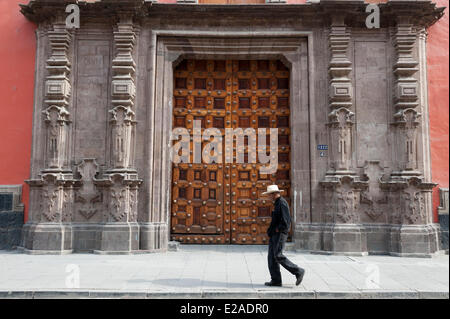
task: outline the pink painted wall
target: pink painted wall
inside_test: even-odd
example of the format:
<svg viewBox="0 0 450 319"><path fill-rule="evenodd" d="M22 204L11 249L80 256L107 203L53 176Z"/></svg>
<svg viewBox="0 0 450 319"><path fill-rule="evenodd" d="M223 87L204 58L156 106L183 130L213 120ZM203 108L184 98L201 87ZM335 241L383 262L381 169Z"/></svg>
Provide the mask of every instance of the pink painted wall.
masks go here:
<svg viewBox="0 0 450 319"><path fill-rule="evenodd" d="M29 190L24 180L29 179L31 146L31 137L33 106L34 79L36 42L35 37L35 25L27 20L19 11L19 4L25 0L0 0L0 123L0 184L23 184L23 203L25 203L25 220L27 219L28 209Z"/></svg>
<svg viewBox="0 0 450 319"><path fill-rule="evenodd" d="M433 210L437 222L437 208L439 205L439 198L438 187L449 188L449 21L448 0L436 0L437 6L446 6L445 14L436 24L429 28L429 32L427 46L428 86L430 126L432 168L432 178L434 182L440 184L434 189L433 196Z"/></svg>

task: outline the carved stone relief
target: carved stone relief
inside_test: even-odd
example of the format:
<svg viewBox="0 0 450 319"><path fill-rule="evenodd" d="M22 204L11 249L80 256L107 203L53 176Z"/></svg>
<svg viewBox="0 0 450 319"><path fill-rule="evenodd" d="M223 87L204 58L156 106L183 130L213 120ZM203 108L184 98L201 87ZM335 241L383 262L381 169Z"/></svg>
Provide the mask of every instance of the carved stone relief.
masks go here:
<svg viewBox="0 0 450 319"><path fill-rule="evenodd" d="M85 159L78 165L77 170L81 177L81 187L78 188L75 193L75 199L76 211L87 221L91 219L97 213L102 210L102 206L103 198L102 192L98 190L95 184L95 177L98 172L98 165L94 159Z"/></svg>
<svg viewBox="0 0 450 319"><path fill-rule="evenodd" d="M368 180L368 189L361 192L361 196L360 200L361 204L361 211L369 217L369 221L379 223L386 222L386 214L389 210L389 206L388 193L384 191L380 188L380 182L383 178L384 168L381 166L379 161L367 161L364 170L365 179Z"/></svg>

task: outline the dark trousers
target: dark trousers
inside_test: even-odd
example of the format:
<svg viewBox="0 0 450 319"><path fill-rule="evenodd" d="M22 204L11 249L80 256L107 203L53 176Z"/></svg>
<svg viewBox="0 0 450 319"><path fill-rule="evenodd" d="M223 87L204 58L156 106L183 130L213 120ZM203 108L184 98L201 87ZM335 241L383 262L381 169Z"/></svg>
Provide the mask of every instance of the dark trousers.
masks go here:
<svg viewBox="0 0 450 319"><path fill-rule="evenodd" d="M296 265L290 261L287 257L283 255L283 251L288 235L281 233L276 233L269 239L268 258L268 265L271 277L272 282L277 283L282 283L280 268L280 264L293 275L297 275L301 272L301 268Z"/></svg>

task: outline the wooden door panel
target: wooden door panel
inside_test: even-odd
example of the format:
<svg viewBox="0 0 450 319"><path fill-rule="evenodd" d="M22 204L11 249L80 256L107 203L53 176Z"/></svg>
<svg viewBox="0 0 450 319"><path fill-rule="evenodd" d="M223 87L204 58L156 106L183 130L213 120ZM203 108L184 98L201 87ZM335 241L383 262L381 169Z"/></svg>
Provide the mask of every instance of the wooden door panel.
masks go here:
<svg viewBox="0 0 450 319"><path fill-rule="evenodd" d="M277 184L284 191L283 196L289 201L290 188L289 143L289 90L285 88L289 80L289 72L284 69L280 70L279 62L275 61L259 60L261 61L248 61L247 63L233 62L233 69L234 73L233 88L232 121L233 125L246 123L246 127L253 128L257 134L259 128L266 128L268 134L270 128L279 128L278 134L283 136L282 143L278 143L278 153L285 153L280 158L284 161L279 163L277 172L273 174L260 174L261 165L257 154L255 163L249 163L248 158L252 159L248 144L244 148L246 163L238 163L231 165L231 171L234 196L232 200L236 217L232 221L231 242L235 244L264 244L268 242L266 232L271 220L272 203L270 199L262 194L270 184ZM270 135L264 138L268 148L270 144ZM240 150L236 149L234 153L235 158ZM278 86L281 78L281 87ZM278 105L281 98L282 104ZM245 195L241 195L243 190Z"/></svg>
<svg viewBox="0 0 450 319"><path fill-rule="evenodd" d="M272 204L269 198L261 195L269 185L275 183L286 192L282 194L289 202L290 186L290 163L289 72L280 61L261 60L257 61L184 60L174 71L174 98L173 127L186 127L192 133L195 119L201 121L201 132L209 128L218 128L223 139L221 163L206 164L202 163L182 163L173 165L172 212L172 239L187 243L210 243L263 244L267 243L266 231L271 221ZM237 148L233 145L233 163L225 163L225 128L253 128L257 134L259 128L278 128L278 168L275 174L262 174L259 169L265 164L259 164L258 154L252 156L249 137L244 137L245 143L244 148ZM239 154L243 155L244 163L236 163ZM194 142L191 137L191 162ZM270 145L270 136L263 138ZM203 140L201 149L209 142ZM256 152L258 149L258 137L256 137Z"/></svg>

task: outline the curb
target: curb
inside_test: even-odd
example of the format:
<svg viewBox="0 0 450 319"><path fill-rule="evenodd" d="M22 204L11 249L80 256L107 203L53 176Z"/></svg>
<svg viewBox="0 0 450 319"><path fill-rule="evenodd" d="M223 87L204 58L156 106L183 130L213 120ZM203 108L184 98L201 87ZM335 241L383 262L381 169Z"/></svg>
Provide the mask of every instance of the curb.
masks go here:
<svg viewBox="0 0 450 319"><path fill-rule="evenodd" d="M190 291L126 291L102 290L40 290L18 291L0 290L0 299L103 299L204 299L449 299L449 291L339 291L244 291L216 291L212 290Z"/></svg>

